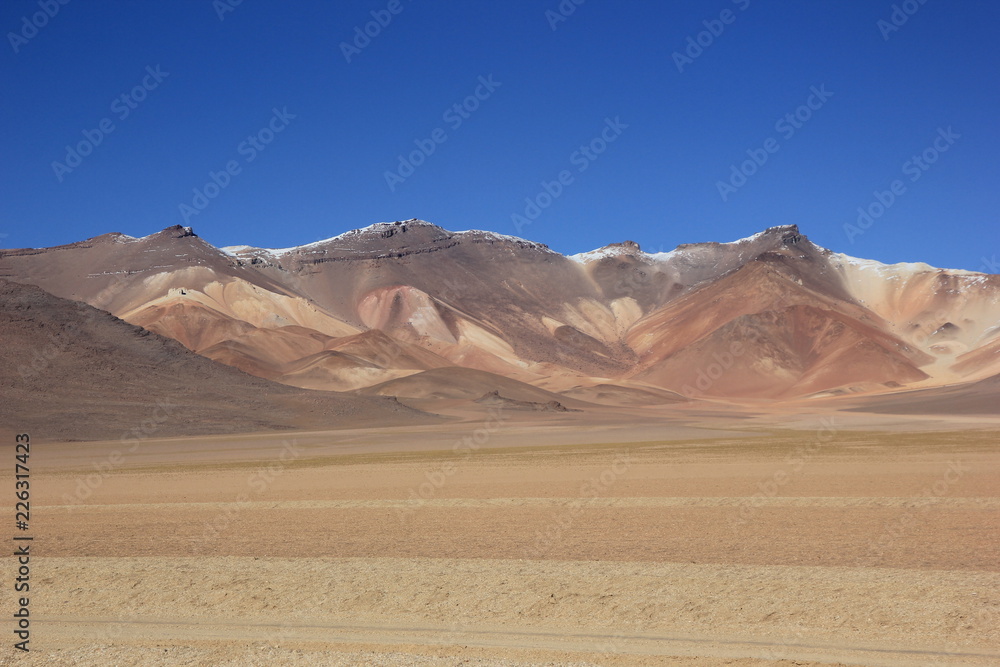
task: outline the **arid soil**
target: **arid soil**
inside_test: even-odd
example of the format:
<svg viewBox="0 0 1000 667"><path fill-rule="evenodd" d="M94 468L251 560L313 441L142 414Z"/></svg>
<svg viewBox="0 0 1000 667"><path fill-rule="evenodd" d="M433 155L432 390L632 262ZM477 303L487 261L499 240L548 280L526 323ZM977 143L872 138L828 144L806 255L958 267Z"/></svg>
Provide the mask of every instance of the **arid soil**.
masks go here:
<svg viewBox="0 0 1000 667"><path fill-rule="evenodd" d="M480 423L146 442L120 466L103 465L115 442L38 444L33 457L32 653L16 656L8 639L0 652L2 664L111 665L755 665L1000 665L1000 456L996 429L931 430L863 429L861 421L819 422L804 414L797 430L764 429L753 419L710 430L702 424L574 431L554 416L528 415L537 421ZM13 559L3 559L5 580L13 577ZM12 592L4 585L3 608L10 609Z"/></svg>

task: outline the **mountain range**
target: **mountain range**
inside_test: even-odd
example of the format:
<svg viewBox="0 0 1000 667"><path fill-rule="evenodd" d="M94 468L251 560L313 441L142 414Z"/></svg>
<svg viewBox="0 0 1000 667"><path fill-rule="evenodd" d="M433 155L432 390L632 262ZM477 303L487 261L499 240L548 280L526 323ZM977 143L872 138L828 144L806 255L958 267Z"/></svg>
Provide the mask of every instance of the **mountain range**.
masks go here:
<svg viewBox="0 0 1000 667"><path fill-rule="evenodd" d="M511 400L637 406L696 400L741 402L860 397L947 389L950 397L962 387L995 387L1000 368L1000 276L910 263L889 265L836 253L812 243L795 225L776 226L735 242L686 243L669 252L647 253L630 241L567 257L539 243L486 231L451 232L420 219L377 224L293 248L214 247L188 227L175 226L139 239L115 232L58 247L0 250L0 279L39 287L63 304L81 302L150 332L174 340L196 354L260 378L296 388L406 398L478 399L495 390Z"/></svg>

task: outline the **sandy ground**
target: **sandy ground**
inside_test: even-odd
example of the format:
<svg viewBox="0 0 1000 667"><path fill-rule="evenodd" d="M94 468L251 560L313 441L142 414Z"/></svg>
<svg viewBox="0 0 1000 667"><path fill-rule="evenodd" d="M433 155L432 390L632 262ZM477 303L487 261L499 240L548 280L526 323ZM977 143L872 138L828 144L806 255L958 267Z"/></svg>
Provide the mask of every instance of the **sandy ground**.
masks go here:
<svg viewBox="0 0 1000 667"><path fill-rule="evenodd" d="M996 429L947 430L940 419L921 432L905 432L895 421L873 431L865 420L831 427L802 415L798 430L760 431L760 420L732 420L714 428L692 421L673 428L617 425L575 432L562 421L463 425L145 442L118 463L108 464L118 443L60 443L35 447L32 462L32 652L17 654L7 631L0 664L113 665L809 665L1000 665L1000 455ZM5 613L15 605L7 582L0 598ZM2 576L12 582L15 563L7 557Z"/></svg>

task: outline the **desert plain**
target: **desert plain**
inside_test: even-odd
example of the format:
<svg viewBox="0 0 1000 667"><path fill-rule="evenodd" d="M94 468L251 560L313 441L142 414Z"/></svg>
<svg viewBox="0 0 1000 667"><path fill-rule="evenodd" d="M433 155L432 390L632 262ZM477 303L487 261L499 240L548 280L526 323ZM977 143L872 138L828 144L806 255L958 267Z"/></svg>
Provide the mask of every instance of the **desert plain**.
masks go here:
<svg viewBox="0 0 1000 667"><path fill-rule="evenodd" d="M33 451L32 652L23 655L5 641L0 663L70 665L886 665L1000 665L1000 455L995 448L1000 422L996 417L894 416L803 406L778 415L761 408L677 408L666 414L622 408L600 416L460 406L435 424L143 440L119 459L122 442L37 442ZM5 576L12 580L16 562L4 558Z"/></svg>

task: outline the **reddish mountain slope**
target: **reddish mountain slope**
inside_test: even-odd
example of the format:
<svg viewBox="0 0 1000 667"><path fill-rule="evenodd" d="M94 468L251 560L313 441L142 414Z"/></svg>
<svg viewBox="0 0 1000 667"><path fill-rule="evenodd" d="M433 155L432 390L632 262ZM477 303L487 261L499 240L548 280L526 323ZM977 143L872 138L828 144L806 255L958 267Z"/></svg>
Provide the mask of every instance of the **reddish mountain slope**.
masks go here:
<svg viewBox="0 0 1000 667"><path fill-rule="evenodd" d="M300 387L346 391L400 381L417 373L447 382L437 369L461 367L502 376L548 390L586 395L596 387L682 391L716 397L781 399L826 392L884 392L977 380L1000 370L995 331L1000 319L1000 276L941 270L920 264L886 265L840 255L812 244L794 225L774 227L737 242L685 244L668 253L647 254L631 241L566 258L540 244L488 232L452 232L419 220L378 224L298 247L275 251L245 246L216 249L187 228L173 227L139 240L113 233L58 248L0 250L0 275L36 284L58 296L80 299L184 344L195 352L265 378ZM736 346L741 350L718 378L704 379Z"/></svg>

